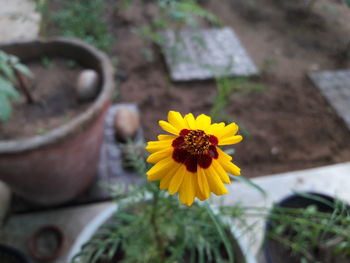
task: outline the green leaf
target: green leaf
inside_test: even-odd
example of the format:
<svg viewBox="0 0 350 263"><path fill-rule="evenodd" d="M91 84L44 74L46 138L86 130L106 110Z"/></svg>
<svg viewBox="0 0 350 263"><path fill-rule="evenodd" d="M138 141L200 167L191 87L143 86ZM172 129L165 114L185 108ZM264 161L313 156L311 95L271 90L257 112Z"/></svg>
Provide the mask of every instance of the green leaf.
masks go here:
<svg viewBox="0 0 350 263"><path fill-rule="evenodd" d="M229 260L229 262L234 262L234 256L232 252L233 249L232 248L230 241L229 241L225 232L222 224L215 214L213 212L208 203L205 203L204 207L205 207L216 228L217 231L225 247L226 252L227 252Z"/></svg>
<svg viewBox="0 0 350 263"><path fill-rule="evenodd" d="M350 6L350 0L344 0L344 2L349 8Z"/></svg>
<svg viewBox="0 0 350 263"><path fill-rule="evenodd" d="M295 194L300 196L303 197L320 202L324 204L330 206L328 207L334 208L334 203L322 197L311 193L307 193L295 191L293 191L294 193Z"/></svg>
<svg viewBox="0 0 350 263"><path fill-rule="evenodd" d="M12 68L8 64L6 61L0 61L0 70L4 75L6 78L13 82L15 79L14 73Z"/></svg>
<svg viewBox="0 0 350 263"><path fill-rule="evenodd" d="M266 194L265 190L258 185L254 183L254 182L247 178L242 176L236 176L232 177L234 176L230 177L235 180L237 180L241 182L242 183L244 183L254 188L258 191L263 195L266 196Z"/></svg>
<svg viewBox="0 0 350 263"><path fill-rule="evenodd" d="M11 106L6 95L1 93L0 94L0 120L4 122L7 122L11 113Z"/></svg>
<svg viewBox="0 0 350 263"><path fill-rule="evenodd" d="M15 64L14 67L15 68L21 73L29 77L32 77L32 73L25 65L21 64Z"/></svg>
<svg viewBox="0 0 350 263"><path fill-rule="evenodd" d="M14 89L12 83L7 80L0 78L0 94L2 94L7 97L13 99L17 99L19 96L18 92Z"/></svg>
<svg viewBox="0 0 350 263"><path fill-rule="evenodd" d="M9 57L9 63L13 65L17 64L18 62L19 64L19 58L13 55L8 55Z"/></svg>

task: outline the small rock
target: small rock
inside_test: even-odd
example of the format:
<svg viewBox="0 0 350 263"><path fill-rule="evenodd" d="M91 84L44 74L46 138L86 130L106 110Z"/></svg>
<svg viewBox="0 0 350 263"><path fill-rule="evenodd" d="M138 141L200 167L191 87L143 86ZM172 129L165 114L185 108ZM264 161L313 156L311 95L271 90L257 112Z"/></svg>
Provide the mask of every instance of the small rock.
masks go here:
<svg viewBox="0 0 350 263"><path fill-rule="evenodd" d="M129 109L124 107L125 108L120 108L117 112L114 118L114 126L117 139L121 141L127 141L128 139L132 139L135 135L140 126L140 118L139 114Z"/></svg>
<svg viewBox="0 0 350 263"><path fill-rule="evenodd" d="M315 63L316 64L312 64L310 67L310 70L313 71L317 71L321 68L320 67L319 65Z"/></svg>
<svg viewBox="0 0 350 263"><path fill-rule="evenodd" d="M99 85L99 77L96 71L89 69L88 70L84 70L79 74L76 85L76 91L77 99L80 101L90 101L94 99L97 95L99 90L98 83Z"/></svg>
<svg viewBox="0 0 350 263"><path fill-rule="evenodd" d="M279 149L278 148L274 146L275 147L272 147L270 151L272 155L276 155L279 154Z"/></svg>

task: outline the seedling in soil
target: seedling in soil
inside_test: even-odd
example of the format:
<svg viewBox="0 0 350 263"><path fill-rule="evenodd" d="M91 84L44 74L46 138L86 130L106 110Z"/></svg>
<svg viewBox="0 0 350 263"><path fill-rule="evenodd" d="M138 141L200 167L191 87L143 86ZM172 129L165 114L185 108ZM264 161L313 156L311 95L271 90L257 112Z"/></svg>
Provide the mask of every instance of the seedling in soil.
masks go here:
<svg viewBox="0 0 350 263"><path fill-rule="evenodd" d="M44 68L49 69L53 68L54 66L54 64L50 58L46 57L42 57L41 59L41 63Z"/></svg>
<svg viewBox="0 0 350 263"><path fill-rule="evenodd" d="M158 0L158 5L160 16L160 18L149 21L149 25L144 25L134 30L134 32L140 36L144 43L145 48L141 50L142 54L147 58L145 59L152 61L154 57L152 47L151 49L153 43L157 46L162 46L165 40L160 32L168 28L174 28L178 32L185 27L189 27L193 29L198 28L198 19L204 19L215 25L219 26L222 24L217 17L197 4L197 1L190 0L176 1L170 1ZM122 8L128 7L132 3L137 1L129 1L122 1L119 6ZM150 17L146 13L144 17Z"/></svg>
<svg viewBox="0 0 350 263"><path fill-rule="evenodd" d="M263 84L253 81L248 78L237 78L221 77L217 77L216 80L217 94L214 100L213 106L212 106L210 114L215 121L224 121L228 115L226 110L230 103L230 98L233 93L238 93L249 94L255 92L261 93L265 91L265 88Z"/></svg>
<svg viewBox="0 0 350 263"><path fill-rule="evenodd" d="M60 9L55 14L51 14L49 10L50 2L49 0L35 0L37 3L37 11L41 13L42 17L40 28L41 35L46 36L47 34L47 25L52 24L58 25L60 31L62 36L79 38L103 50L108 50L111 46L113 42L112 37L108 31L106 22L101 18L106 8L105 1L101 0L80 0L74 1L66 0L60 1Z"/></svg>

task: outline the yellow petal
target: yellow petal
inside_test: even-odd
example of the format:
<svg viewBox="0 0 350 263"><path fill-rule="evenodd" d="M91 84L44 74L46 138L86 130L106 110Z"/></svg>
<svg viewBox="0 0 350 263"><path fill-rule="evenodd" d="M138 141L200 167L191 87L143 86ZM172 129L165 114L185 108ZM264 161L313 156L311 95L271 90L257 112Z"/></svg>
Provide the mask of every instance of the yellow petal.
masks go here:
<svg viewBox="0 0 350 263"><path fill-rule="evenodd" d="M223 169L228 173L234 175L240 175L240 168L232 163L232 162L226 160L221 158L218 159L218 160Z"/></svg>
<svg viewBox="0 0 350 263"><path fill-rule="evenodd" d="M198 179L198 173L196 174L197 178L195 178L195 184L194 182L195 190L195 197L196 197L202 201L206 200L209 197L205 197L199 188Z"/></svg>
<svg viewBox="0 0 350 263"><path fill-rule="evenodd" d="M186 121L183 119L182 115L178 112L173 111L169 111L168 116L168 122L180 131L183 129L187 129L189 128Z"/></svg>
<svg viewBox="0 0 350 263"><path fill-rule="evenodd" d="M223 140L219 139L219 141L218 145L229 145L239 143L241 140L242 142L243 137L241 135L237 135L235 136L227 137L224 139Z"/></svg>
<svg viewBox="0 0 350 263"><path fill-rule="evenodd" d="M172 156L173 149L172 147L168 147L160 151L158 151L152 154L147 158L147 162L150 163L156 163L162 160L167 157Z"/></svg>
<svg viewBox="0 0 350 263"><path fill-rule="evenodd" d="M161 180L160 185L160 189L163 190L164 190L168 189L170 182L173 176L174 175L169 173L162 179Z"/></svg>
<svg viewBox="0 0 350 263"><path fill-rule="evenodd" d="M162 129L170 133L177 135L179 134L180 130L176 128L172 125L169 123L165 121L159 121L159 124Z"/></svg>
<svg viewBox="0 0 350 263"><path fill-rule="evenodd" d="M155 153L153 152L164 150L166 148L171 148L172 140L166 140L168 141L163 140L165 141L151 141L147 143L146 150L151 153Z"/></svg>
<svg viewBox="0 0 350 263"><path fill-rule="evenodd" d="M221 122L222 123L216 123L212 124L207 130L207 133L215 136L218 137L217 134L220 134L221 130L225 127L225 123Z"/></svg>
<svg viewBox="0 0 350 263"><path fill-rule="evenodd" d="M186 115L185 114L184 118L187 123L189 128L193 130L197 129L195 120L193 114L190 113Z"/></svg>
<svg viewBox="0 0 350 263"><path fill-rule="evenodd" d="M209 186L205 172L205 169L198 167L197 173L197 177L199 189L203 195L205 199L209 198L210 194L210 191Z"/></svg>
<svg viewBox="0 0 350 263"><path fill-rule="evenodd" d="M238 129L238 125L234 123L232 123L220 129L216 130L216 134L215 135L220 139L225 139L227 137L231 137L235 135L237 133Z"/></svg>
<svg viewBox="0 0 350 263"><path fill-rule="evenodd" d="M158 180L164 177L164 176L174 164L176 165L177 163L170 157L168 158L166 158L157 163L146 173L148 177L148 180L152 181L157 180Z"/></svg>
<svg viewBox="0 0 350 263"><path fill-rule="evenodd" d="M191 206L194 200L195 195L194 182L195 173L189 173L184 176L182 184L180 188L179 195L179 197L180 201L188 206Z"/></svg>
<svg viewBox="0 0 350 263"><path fill-rule="evenodd" d="M178 137L179 136L171 135L158 135L158 140L170 140L172 141Z"/></svg>
<svg viewBox="0 0 350 263"><path fill-rule="evenodd" d="M227 173L221 165L217 160L213 159L212 162L213 169L215 169L216 173L224 183L229 184L231 183L230 179Z"/></svg>
<svg viewBox="0 0 350 263"><path fill-rule="evenodd" d="M186 173L186 172L188 173L185 165L181 165L179 169L176 172L176 173L171 180L169 187L169 194L175 194L179 189L183 181L184 176L188 175Z"/></svg>
<svg viewBox="0 0 350 263"><path fill-rule="evenodd" d="M223 195L228 193L227 189L226 188L213 168L211 167L206 170L208 182L210 189L214 194L219 195Z"/></svg>
<svg viewBox="0 0 350 263"><path fill-rule="evenodd" d="M227 160L230 161L232 160L232 157L231 156L227 154L218 147L216 147L216 149L218 153L219 157L217 158L222 158Z"/></svg>
<svg viewBox="0 0 350 263"><path fill-rule="evenodd" d="M209 116L202 114L200 115L196 118L196 125L197 129L201 129L201 130L205 131L210 127L211 123L211 118Z"/></svg>
<svg viewBox="0 0 350 263"><path fill-rule="evenodd" d="M169 185L172 179L180 167L184 165L180 164L176 164L166 171L166 175L161 180L160 185L160 189L163 190L168 189L169 187Z"/></svg>

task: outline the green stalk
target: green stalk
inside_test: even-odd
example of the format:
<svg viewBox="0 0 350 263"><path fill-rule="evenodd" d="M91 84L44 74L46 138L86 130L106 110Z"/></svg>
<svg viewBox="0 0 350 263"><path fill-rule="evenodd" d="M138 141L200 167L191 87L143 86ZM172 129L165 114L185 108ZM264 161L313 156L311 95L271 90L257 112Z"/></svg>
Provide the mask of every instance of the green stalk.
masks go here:
<svg viewBox="0 0 350 263"><path fill-rule="evenodd" d="M153 193L152 214L150 219L154 234L156 242L157 242L158 250L160 261L161 263L165 263L165 250L162 237L161 237L158 226L157 221L157 215L159 196L159 190L153 192Z"/></svg>

